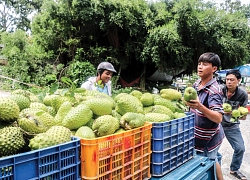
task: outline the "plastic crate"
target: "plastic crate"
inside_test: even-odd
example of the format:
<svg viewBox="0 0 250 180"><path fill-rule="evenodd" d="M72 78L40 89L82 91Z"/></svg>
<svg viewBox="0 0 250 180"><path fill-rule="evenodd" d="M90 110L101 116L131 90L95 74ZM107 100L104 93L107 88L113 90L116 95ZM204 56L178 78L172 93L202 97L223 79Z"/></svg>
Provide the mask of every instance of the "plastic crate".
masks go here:
<svg viewBox="0 0 250 180"><path fill-rule="evenodd" d="M84 180L92 180L90 179L99 180L119 180L124 179L139 180L148 179L151 177L150 172L151 138L151 133L152 123L147 123L142 127L141 127L123 132L124 133L115 134L94 139L81 139L81 178Z"/></svg>
<svg viewBox="0 0 250 180"><path fill-rule="evenodd" d="M186 116L182 118L172 120L167 122L159 123L152 123L152 131L151 148L152 152L151 157L151 176L162 176L188 161L194 156L194 123L195 117L193 113L186 113Z"/></svg>
<svg viewBox="0 0 250 180"><path fill-rule="evenodd" d="M193 158L174 170L162 177L154 177L150 179L152 180L215 180L217 179L216 174L216 169L215 162L210 160L206 157L195 155L194 158Z"/></svg>
<svg viewBox="0 0 250 180"><path fill-rule="evenodd" d="M153 123L152 130L152 139L162 139L167 137L176 135L187 130L194 128L194 117L195 117L193 113L186 113L186 116L182 118L176 119L169 121L157 123Z"/></svg>
<svg viewBox="0 0 250 180"><path fill-rule="evenodd" d="M72 137L71 141L66 143L37 150L35 150L2 158L0 158L0 180L72 180L81 179L79 170L80 166L80 160L79 156L80 146L80 139L76 137Z"/></svg>

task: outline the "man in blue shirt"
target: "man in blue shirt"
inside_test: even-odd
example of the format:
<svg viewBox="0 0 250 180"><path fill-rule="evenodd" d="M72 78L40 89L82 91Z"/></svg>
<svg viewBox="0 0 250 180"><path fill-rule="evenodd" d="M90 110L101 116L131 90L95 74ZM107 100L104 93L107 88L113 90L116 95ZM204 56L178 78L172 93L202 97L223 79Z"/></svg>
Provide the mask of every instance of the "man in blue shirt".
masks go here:
<svg viewBox="0 0 250 180"><path fill-rule="evenodd" d="M219 69L221 62L219 57L216 53L208 52L201 55L198 60L197 73L200 79L195 82L193 86L197 90L198 98L195 100L191 100L185 103L189 106L191 112L195 113L195 148L198 155L204 156L216 161L216 174L218 180L223 180L223 177L220 165L217 158L217 154L224 137L224 133L221 124L222 120L222 116L224 113L222 106L223 103L222 98L222 91L218 83L214 77L213 79L214 72Z"/></svg>

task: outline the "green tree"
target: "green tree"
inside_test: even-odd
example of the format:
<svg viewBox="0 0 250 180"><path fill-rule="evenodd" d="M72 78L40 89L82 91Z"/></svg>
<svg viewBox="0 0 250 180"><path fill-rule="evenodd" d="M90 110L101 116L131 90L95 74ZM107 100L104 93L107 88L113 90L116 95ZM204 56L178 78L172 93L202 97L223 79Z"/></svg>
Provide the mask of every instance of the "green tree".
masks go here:
<svg viewBox="0 0 250 180"><path fill-rule="evenodd" d="M14 33L10 33L6 32L1 33L1 41L4 45L2 52L4 56L8 58L8 64L5 66L3 66L3 75L20 81L26 83L33 83L39 86L44 86L47 82L45 75L48 74L52 74L55 70L53 66L45 61L43 60L47 58L47 53L43 52L40 47L33 43L31 38L22 30L18 30Z"/></svg>
<svg viewBox="0 0 250 180"><path fill-rule="evenodd" d="M246 38L249 33L249 27L247 21L242 12L228 13L223 10L217 10L216 7L210 5L208 6L201 5L195 1L189 0L191 1L182 0L174 6L175 18L178 25L178 32L182 39L182 44L190 48L193 55L193 63L189 65L188 69L190 74L194 69L195 71L198 58L203 52L210 51L217 53L221 57L222 61L222 68L233 68L236 64L240 64L244 63L249 52L247 50L247 40Z"/></svg>
<svg viewBox="0 0 250 180"><path fill-rule="evenodd" d="M0 30L3 31L13 31L16 29L21 29L26 31L30 30L30 25L31 19L30 21L29 15L31 15L34 13L38 12L42 3L42 0L2 0L4 1L0 1Z"/></svg>

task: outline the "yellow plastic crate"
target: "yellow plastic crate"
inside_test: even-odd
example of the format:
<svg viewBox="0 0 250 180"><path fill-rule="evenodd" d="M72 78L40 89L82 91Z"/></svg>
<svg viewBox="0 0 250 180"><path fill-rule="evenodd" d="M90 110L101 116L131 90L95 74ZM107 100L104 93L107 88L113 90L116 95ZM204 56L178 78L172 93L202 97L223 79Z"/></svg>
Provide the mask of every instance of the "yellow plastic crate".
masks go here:
<svg viewBox="0 0 250 180"><path fill-rule="evenodd" d="M122 133L101 137L94 139L81 139L81 178L84 180L120 180L124 179L135 180L149 179L151 177L150 172L151 141L151 133L152 123L147 123L142 127L131 130L126 131Z"/></svg>

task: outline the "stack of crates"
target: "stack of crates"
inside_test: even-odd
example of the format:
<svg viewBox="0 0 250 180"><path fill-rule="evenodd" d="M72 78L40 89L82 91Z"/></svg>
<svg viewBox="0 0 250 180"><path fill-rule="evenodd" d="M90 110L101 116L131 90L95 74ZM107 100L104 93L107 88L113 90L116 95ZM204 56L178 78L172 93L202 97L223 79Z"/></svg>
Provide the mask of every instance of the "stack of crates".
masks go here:
<svg viewBox="0 0 250 180"><path fill-rule="evenodd" d="M80 148L80 139L73 136L70 142L69 142L41 149L18 154L1 158L0 159L0 180L61 180L80 180L80 174L79 170L80 166L80 158L79 154Z"/></svg>
<svg viewBox="0 0 250 180"><path fill-rule="evenodd" d="M143 180L151 178L150 171L150 166L151 144L151 132L152 124L147 122L144 126L123 132L93 139L81 139L81 176L82 180L120 180L124 179L139 180Z"/></svg>
<svg viewBox="0 0 250 180"><path fill-rule="evenodd" d="M170 121L159 123L152 123L152 130L151 147L152 151L151 158L151 176L163 176L174 169L183 164L192 158L193 158L195 152L194 147L194 129L195 117L193 113L186 113L186 116L182 118L176 119Z"/></svg>

